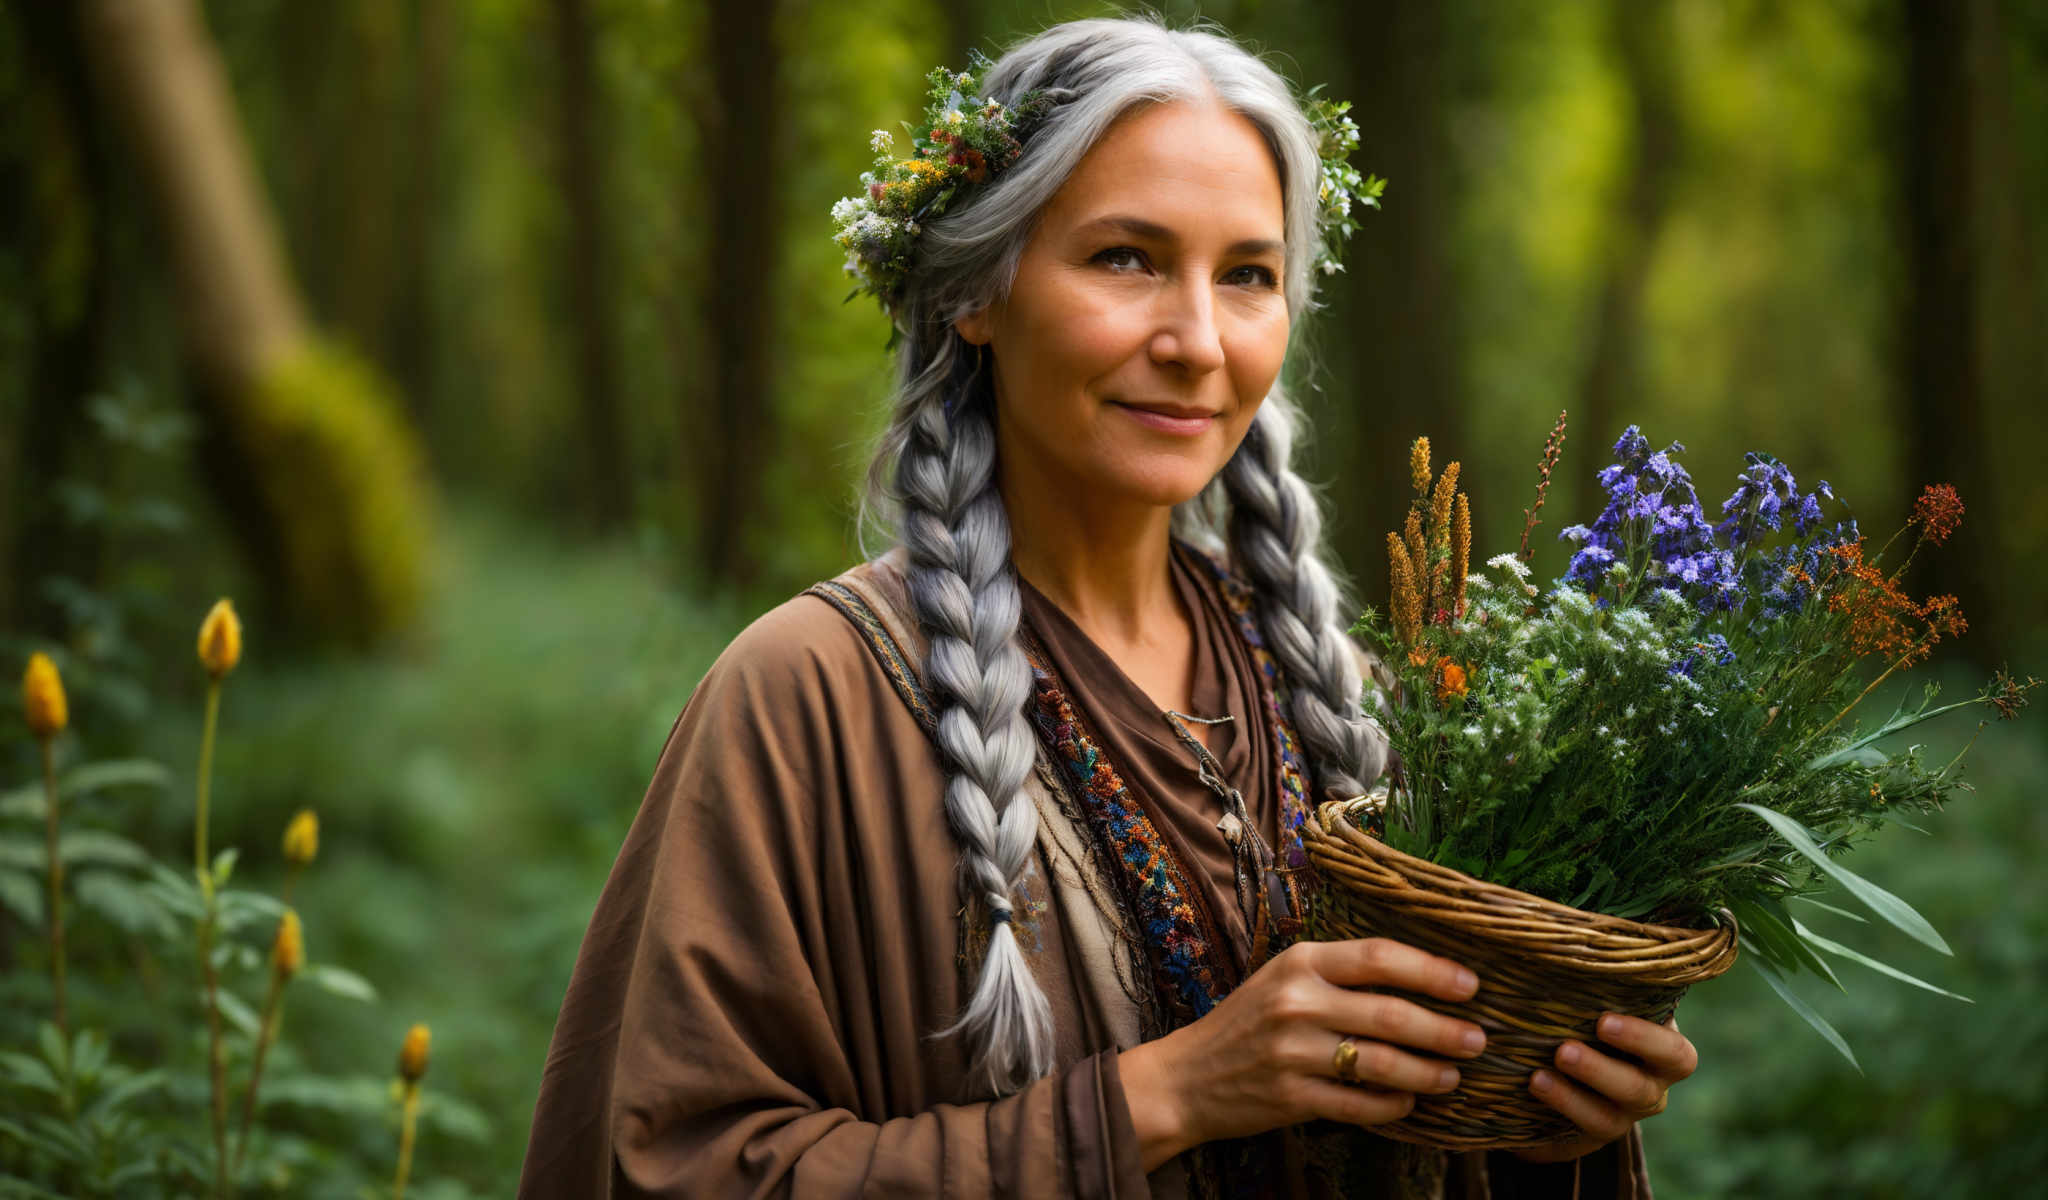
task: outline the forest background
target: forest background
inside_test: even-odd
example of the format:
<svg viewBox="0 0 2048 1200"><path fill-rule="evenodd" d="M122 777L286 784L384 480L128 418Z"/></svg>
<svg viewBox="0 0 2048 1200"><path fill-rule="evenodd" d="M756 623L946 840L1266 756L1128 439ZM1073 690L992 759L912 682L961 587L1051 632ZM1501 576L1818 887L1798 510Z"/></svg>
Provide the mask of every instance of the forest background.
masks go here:
<svg viewBox="0 0 2048 1200"><path fill-rule="evenodd" d="M292 1071L327 1079L388 1059L408 1021L432 1022L442 1121L426 1125L414 1171L434 1195L506 1195L516 1176L549 1033L585 923L671 723L710 660L753 615L856 560L854 490L887 390L886 326L870 302L851 304L826 212L868 163L867 133L914 117L926 69L1105 5L931 0L7 0L0 55L0 663L53 650L73 691L74 758L150 757L189 779L204 689L188 658L199 613L231 593L248 623L248 656L223 707L215 813L217 843L267 848L299 807L322 813L322 865L299 885L311 951L373 979L381 1000L295 999ZM1402 454L1418 433L1464 464L1484 552L1513 546L1543 437L1562 408L1573 428L1544 533L1593 513L1593 472L1623 424L1683 442L1704 494L1718 497L1752 448L1834 483L1871 531L1894 528L1923 483L1953 481L1970 507L1963 531L1915 582L1959 595L1973 629L1933 671L1966 691L1992 666L2048 674L2048 338L2048 8L2021 0L1218 1L1202 7L1300 82L1355 101L1362 168L1390 178L1290 375L1315 424L1308 469L1333 504L1333 544L1369 602L1385 590L1379 541L1406 503ZM1682 1016L1705 1064L1645 1135L1660 1195L2018 1195L2048 1174L2048 878L2035 864L2048 839L2048 738L2035 721L1997 731L1972 757L1977 790L1920 834L1896 828L1859 853L1858 866L1931 916L1957 952L1935 963L1864 928L1861 943L1975 1000L1964 1005L1863 973L1804 991L1859 1052L1857 1074L1743 971L1695 991ZM36 924L0 906L0 1041L25 1047L46 995ZM182 785L114 793L74 817L174 853L191 835ZM74 1003L118 1029L146 955L102 930ZM37 779L35 744L14 720L0 724L0 790ZM300 1096L266 1118L316 1129L334 1115ZM1536 565L1555 576L1565 556L1545 537ZM276 854L249 854L244 870L274 879ZM181 978L148 1002L185 1005Z"/></svg>

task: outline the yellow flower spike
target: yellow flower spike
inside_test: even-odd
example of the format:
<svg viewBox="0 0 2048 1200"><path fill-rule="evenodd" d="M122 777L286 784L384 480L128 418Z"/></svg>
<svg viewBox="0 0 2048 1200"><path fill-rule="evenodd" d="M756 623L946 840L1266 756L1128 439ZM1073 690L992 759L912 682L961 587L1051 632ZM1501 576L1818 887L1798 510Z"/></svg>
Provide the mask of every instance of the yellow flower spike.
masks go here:
<svg viewBox="0 0 2048 1200"><path fill-rule="evenodd" d="M417 1083L424 1075L428 1066L430 1031L426 1024L414 1024L406 1034L399 1057L399 1074L408 1083Z"/></svg>
<svg viewBox="0 0 2048 1200"><path fill-rule="evenodd" d="M27 723L32 734L39 739L48 740L68 726L68 703L60 675L53 661L44 653L36 652L31 655L24 674L22 686L23 705Z"/></svg>
<svg viewBox="0 0 2048 1200"><path fill-rule="evenodd" d="M1453 589L1454 593L1453 616L1462 616L1466 605L1467 582L1471 536L1471 520L1468 496L1461 492L1456 496L1456 507L1453 531Z"/></svg>
<svg viewBox="0 0 2048 1200"><path fill-rule="evenodd" d="M1412 563L1406 547L1399 535L1388 533L1387 538L1390 562L1391 617L1397 639L1405 646L1414 646L1421 636L1422 606Z"/></svg>
<svg viewBox="0 0 2048 1200"><path fill-rule="evenodd" d="M302 868L314 861L318 851L319 827L317 817L313 810L305 809L296 814L289 824L283 836L282 847L285 860L294 868Z"/></svg>
<svg viewBox="0 0 2048 1200"><path fill-rule="evenodd" d="M229 599L223 598L216 602L203 621L198 638L198 658L216 681L236 667L242 652L242 627Z"/></svg>
<svg viewBox="0 0 2048 1200"><path fill-rule="evenodd" d="M1411 447L1410 462L1411 476L1413 489L1418 497L1426 497L1429 492L1431 478L1430 457L1430 443L1428 437L1418 437Z"/></svg>
<svg viewBox="0 0 2048 1200"><path fill-rule="evenodd" d="M294 909L286 908L279 923L272 947L271 961L273 969L283 979L290 979L300 970L304 962L303 930L300 918Z"/></svg>

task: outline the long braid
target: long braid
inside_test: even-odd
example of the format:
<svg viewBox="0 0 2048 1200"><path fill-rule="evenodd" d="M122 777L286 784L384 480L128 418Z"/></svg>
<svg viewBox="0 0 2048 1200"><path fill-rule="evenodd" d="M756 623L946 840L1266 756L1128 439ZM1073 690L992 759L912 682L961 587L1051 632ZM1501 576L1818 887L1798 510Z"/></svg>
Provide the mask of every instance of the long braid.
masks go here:
<svg viewBox="0 0 2048 1200"><path fill-rule="evenodd" d="M974 1053L974 1073L1000 1094L1050 1072L1053 1052L1051 1009L1016 940L1010 919L1014 891L1030 865L1037 832L1037 811L1021 789L1035 761L1037 742L1024 713L1032 682L1029 667L1016 638L1022 595L1009 560L1012 537L995 479L996 446L989 406L956 381L964 343L949 337L910 387L922 396L901 410L895 484L900 536L909 556L909 595L930 643L925 671L939 712L936 737L948 770L945 804L949 824L960 845L963 889L978 891L994 923L977 985L963 1013L941 1036L964 1032ZM948 416L947 396L954 397L958 409Z"/></svg>
<svg viewBox="0 0 2048 1200"><path fill-rule="evenodd" d="M1290 465L1296 419L1291 403L1276 385L1221 476L1229 501L1228 542L1254 586L1261 625L1272 651L1291 682L1290 717L1305 740L1316 769L1318 790L1344 798L1363 794L1385 766L1386 744L1382 731L1361 709L1362 677L1350 638L1337 616L1339 589L1320 556L1321 511L1315 494Z"/></svg>

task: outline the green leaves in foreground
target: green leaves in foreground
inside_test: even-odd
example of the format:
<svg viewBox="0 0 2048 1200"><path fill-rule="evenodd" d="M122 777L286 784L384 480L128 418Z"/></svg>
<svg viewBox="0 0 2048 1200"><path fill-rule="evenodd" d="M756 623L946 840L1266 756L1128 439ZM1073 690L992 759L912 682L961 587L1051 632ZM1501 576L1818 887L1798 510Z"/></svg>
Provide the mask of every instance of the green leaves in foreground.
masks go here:
<svg viewBox="0 0 2048 1200"><path fill-rule="evenodd" d="M1861 1071L1844 1038L1823 1017L1791 989L1785 976L1802 968L1813 970L1842 990L1841 982L1819 956L1820 952L1863 965L1902 982L1968 1003L1970 999L1939 987L1818 934L1784 912L1782 903L1767 905L1748 903L1735 908L1750 962L1785 1003ZM1831 859L1805 827L1785 814L1750 803L1737 803L1766 822L1798 854L1841 885L1877 915L1916 940L1946 955L1954 953L1928 921L1900 898L1855 874ZM1860 922L1856 914L1811 900L1816 906Z"/></svg>

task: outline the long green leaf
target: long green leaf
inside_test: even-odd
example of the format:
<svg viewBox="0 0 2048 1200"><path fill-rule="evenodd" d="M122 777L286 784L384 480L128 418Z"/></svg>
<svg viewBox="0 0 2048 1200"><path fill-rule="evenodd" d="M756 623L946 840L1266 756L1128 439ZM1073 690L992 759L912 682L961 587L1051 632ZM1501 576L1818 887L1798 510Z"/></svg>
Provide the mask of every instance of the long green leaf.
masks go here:
<svg viewBox="0 0 2048 1200"><path fill-rule="evenodd" d="M1794 993L1777 970L1761 958L1751 958L1750 962L1785 1003L1829 1042L1861 1074L1861 1067L1839 1032L1805 1001Z"/></svg>
<svg viewBox="0 0 2048 1200"><path fill-rule="evenodd" d="M1802 895L1791 898L1835 914L1858 923L1867 923L1867 919L1859 914Z"/></svg>
<svg viewBox="0 0 2048 1200"><path fill-rule="evenodd" d="M1827 979L1839 991L1847 991L1828 965L1795 933L1792 922L1788 916L1766 905L1752 902L1736 902L1732 907L1744 934L1754 939L1770 951L1766 956L1785 969L1804 968Z"/></svg>
<svg viewBox="0 0 2048 1200"><path fill-rule="evenodd" d="M1805 941L1826 952L1859 963L1890 977L1937 994L1954 998L1967 1003L1975 1003L1971 998L1947 990L1920 979L1815 933L1794 919L1793 930Z"/></svg>
<svg viewBox="0 0 2048 1200"><path fill-rule="evenodd" d="M1943 954L1952 956L1953 952L1928 921L1903 900L1841 866L1816 845L1811 835L1800 823L1781 813L1749 803L1739 803L1735 806L1751 811L1771 825L1793 848L1842 885L1879 916L1917 940Z"/></svg>

